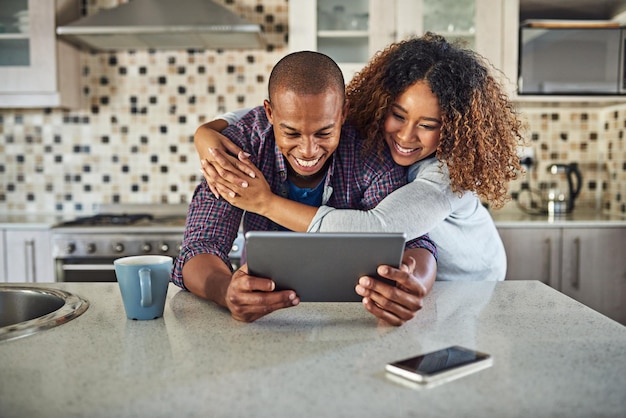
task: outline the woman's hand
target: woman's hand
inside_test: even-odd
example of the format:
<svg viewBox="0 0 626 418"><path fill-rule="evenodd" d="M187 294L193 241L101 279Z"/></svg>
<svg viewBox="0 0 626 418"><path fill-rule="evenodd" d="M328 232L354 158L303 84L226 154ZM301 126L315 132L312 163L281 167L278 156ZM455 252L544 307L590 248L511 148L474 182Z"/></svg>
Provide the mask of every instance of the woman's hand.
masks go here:
<svg viewBox="0 0 626 418"><path fill-rule="evenodd" d="M201 162L201 166L204 167L206 163L205 160L213 158L209 150L214 149L218 149L227 151L234 155L241 153L242 149L231 141L220 132L229 125L226 121L221 119L217 119L199 126L194 135L194 144ZM219 196L216 189L209 183L210 190L219 198Z"/></svg>
<svg viewBox="0 0 626 418"><path fill-rule="evenodd" d="M368 276L361 277L356 287L356 292L363 297L363 303L366 309L375 316L392 325L399 326L412 319L423 306L424 299L429 293L436 274L436 262L430 253L424 249L406 250L403 257L402 264L399 269L384 265L378 267L377 272L380 276L396 282L395 286ZM414 257L415 253L408 255L412 251L419 251L418 256Z"/></svg>
<svg viewBox="0 0 626 418"><path fill-rule="evenodd" d="M250 161L245 153L239 152L237 160L218 149L209 149L210 159L203 160L202 169L203 174L211 190L218 198L222 197L229 203L241 209L264 215L267 209L275 197L263 175Z"/></svg>
<svg viewBox="0 0 626 418"><path fill-rule="evenodd" d="M202 160L211 157L207 150L210 148L218 148L229 152L234 155L236 155L242 150L225 136L221 134L222 130L229 126L225 120L217 119L212 121L205 123L197 128L194 134L194 145L201 161Z"/></svg>

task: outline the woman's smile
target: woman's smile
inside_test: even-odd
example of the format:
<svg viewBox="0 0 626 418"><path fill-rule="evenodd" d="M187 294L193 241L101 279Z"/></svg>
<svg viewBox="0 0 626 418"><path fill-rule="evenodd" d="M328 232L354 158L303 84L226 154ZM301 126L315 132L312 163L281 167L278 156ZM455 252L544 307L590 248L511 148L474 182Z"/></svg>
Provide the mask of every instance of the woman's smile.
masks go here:
<svg viewBox="0 0 626 418"><path fill-rule="evenodd" d="M426 82L418 81L403 92L392 105L385 122L385 140L397 165L408 166L435 153L439 144L442 122L438 100Z"/></svg>
<svg viewBox="0 0 626 418"><path fill-rule="evenodd" d="M409 156L415 153L418 153L422 149L421 147L409 148L403 147L396 142L397 141L392 141L394 146L394 148L396 151L404 156Z"/></svg>

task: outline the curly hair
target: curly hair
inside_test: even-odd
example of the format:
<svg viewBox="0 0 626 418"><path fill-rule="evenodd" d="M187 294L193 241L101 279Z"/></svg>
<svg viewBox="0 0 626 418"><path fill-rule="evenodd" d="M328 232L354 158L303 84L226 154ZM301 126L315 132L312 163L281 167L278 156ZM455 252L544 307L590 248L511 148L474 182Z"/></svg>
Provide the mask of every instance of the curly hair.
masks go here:
<svg viewBox="0 0 626 418"><path fill-rule="evenodd" d="M490 74L486 60L473 51L448 43L443 37L428 32L424 36L397 42L376 54L364 69L355 75L347 87L348 117L362 135L366 151L376 150L381 153L386 145L384 138L384 124L391 107L400 95L417 82L425 80L438 100L442 116L440 140L436 152L437 159L448 166L452 190L460 194L464 191L474 191L481 199L496 208L502 207L510 197L507 192L508 183L517 177L522 170L516 148L525 143L522 134L522 124L514 107L500 83Z"/></svg>

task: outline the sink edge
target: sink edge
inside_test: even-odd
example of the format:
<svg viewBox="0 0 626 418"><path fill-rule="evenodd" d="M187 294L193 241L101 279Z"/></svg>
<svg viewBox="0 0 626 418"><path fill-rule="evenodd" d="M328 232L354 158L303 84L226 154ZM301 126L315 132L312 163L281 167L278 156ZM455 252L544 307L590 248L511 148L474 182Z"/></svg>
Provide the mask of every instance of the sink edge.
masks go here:
<svg viewBox="0 0 626 418"><path fill-rule="evenodd" d="M40 287L28 286L0 286L0 291L26 291L45 294L57 297L64 300L64 304L58 309L50 313L31 320L21 322L3 327L0 327L0 341L5 341L17 339L31 335L43 330L59 326L72 320L81 315L87 310L90 305L89 301L78 295L67 292L63 290Z"/></svg>

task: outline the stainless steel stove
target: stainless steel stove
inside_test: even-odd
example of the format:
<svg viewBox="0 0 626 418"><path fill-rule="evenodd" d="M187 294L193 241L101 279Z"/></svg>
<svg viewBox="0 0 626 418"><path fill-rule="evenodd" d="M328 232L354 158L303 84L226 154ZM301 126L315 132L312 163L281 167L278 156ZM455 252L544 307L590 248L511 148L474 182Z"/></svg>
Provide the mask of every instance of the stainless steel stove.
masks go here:
<svg viewBox="0 0 626 418"><path fill-rule="evenodd" d="M55 262L56 281L75 282L109 282L116 281L112 262L117 258L131 255L154 254L166 255L176 258L179 254L184 232L187 210L187 205L106 205L99 207L99 214L79 218L59 224L53 228L53 254ZM243 247L243 238L240 234L233 246L230 255L234 269L238 267Z"/></svg>

